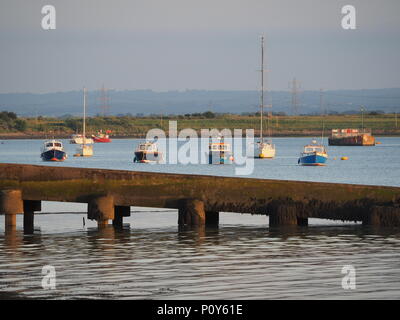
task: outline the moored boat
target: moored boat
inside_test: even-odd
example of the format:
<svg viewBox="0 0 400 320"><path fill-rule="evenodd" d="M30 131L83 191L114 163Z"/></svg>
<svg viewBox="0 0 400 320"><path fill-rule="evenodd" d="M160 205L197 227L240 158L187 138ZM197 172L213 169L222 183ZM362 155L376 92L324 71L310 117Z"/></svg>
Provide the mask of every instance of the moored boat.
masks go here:
<svg viewBox="0 0 400 320"><path fill-rule="evenodd" d="M312 143L305 146L298 160L298 164L305 166L324 166L327 160L328 156L327 152L324 146L325 145L320 144L320 145L314 140L313 139Z"/></svg>
<svg viewBox="0 0 400 320"><path fill-rule="evenodd" d="M261 158L270 159L274 158L276 153L275 146L270 139L267 141L261 141L257 142L257 146L255 149L255 158Z"/></svg>
<svg viewBox="0 0 400 320"><path fill-rule="evenodd" d="M84 136L81 134L74 134L71 136L70 143L71 144L83 144ZM93 144L94 142L95 141L91 138L89 138L85 137L85 144Z"/></svg>
<svg viewBox="0 0 400 320"><path fill-rule="evenodd" d="M375 138L373 137L370 129L332 129L331 135L328 140L329 145L344 146L375 146Z"/></svg>
<svg viewBox="0 0 400 320"><path fill-rule="evenodd" d="M97 134L98 135L92 135L92 138L95 143L108 143L112 141L109 136L109 132L110 133L112 132L109 130L106 131L106 133L103 133L101 129Z"/></svg>
<svg viewBox="0 0 400 320"><path fill-rule="evenodd" d="M228 143L224 142L224 141L223 137L218 137L219 142L213 142L211 137L210 139L209 146L209 164L232 164L233 162L233 158L232 154L231 145Z"/></svg>
<svg viewBox="0 0 400 320"><path fill-rule="evenodd" d="M83 129L82 142L77 148L77 150L73 157L89 157L93 155L93 139L89 139L92 140L92 144L88 144L86 136L86 88L84 88L83 91Z"/></svg>
<svg viewBox="0 0 400 320"><path fill-rule="evenodd" d="M155 142L145 141L145 142L138 143L140 144L136 147L134 154L135 154L133 161L135 163L154 163L161 162L163 159L163 155L161 151L159 150L157 145Z"/></svg>
<svg viewBox="0 0 400 320"><path fill-rule="evenodd" d="M267 128L269 135L269 139L264 142L263 131L263 122L264 100L264 38L262 35L261 40L261 86L260 103L261 101L260 108L260 134L259 141L255 145L254 154L254 158L269 159L275 158L276 152L275 146L272 142L272 137L271 128L269 122L270 116L272 112L267 116ZM272 105L268 105L266 106L272 109Z"/></svg>
<svg viewBox="0 0 400 320"><path fill-rule="evenodd" d="M67 158L67 154L64 150L63 145L61 141L55 140L54 139L45 142L42 148L41 157L43 161L63 161Z"/></svg>

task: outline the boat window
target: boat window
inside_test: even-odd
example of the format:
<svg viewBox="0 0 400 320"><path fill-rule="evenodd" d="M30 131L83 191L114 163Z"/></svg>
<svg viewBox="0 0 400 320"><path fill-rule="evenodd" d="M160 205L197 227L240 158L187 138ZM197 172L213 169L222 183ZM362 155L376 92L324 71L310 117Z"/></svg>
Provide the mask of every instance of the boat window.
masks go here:
<svg viewBox="0 0 400 320"><path fill-rule="evenodd" d="M56 148L57 147L61 147L61 143L55 143Z"/></svg>
<svg viewBox="0 0 400 320"><path fill-rule="evenodd" d="M305 150L306 153L316 152L323 153L324 151L325 150L321 147L306 147Z"/></svg>
<svg viewBox="0 0 400 320"><path fill-rule="evenodd" d="M53 145L53 143L48 143L47 142L46 147L52 147Z"/></svg>

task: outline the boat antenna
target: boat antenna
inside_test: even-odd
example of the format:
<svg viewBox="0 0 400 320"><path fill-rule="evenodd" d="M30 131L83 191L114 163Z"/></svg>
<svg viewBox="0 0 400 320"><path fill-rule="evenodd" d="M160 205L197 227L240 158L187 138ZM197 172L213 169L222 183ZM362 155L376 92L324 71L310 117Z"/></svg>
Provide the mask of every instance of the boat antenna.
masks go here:
<svg viewBox="0 0 400 320"><path fill-rule="evenodd" d="M263 140L263 119L264 99L264 37L262 34L261 39L261 85L261 95L260 118L260 141L262 144Z"/></svg>

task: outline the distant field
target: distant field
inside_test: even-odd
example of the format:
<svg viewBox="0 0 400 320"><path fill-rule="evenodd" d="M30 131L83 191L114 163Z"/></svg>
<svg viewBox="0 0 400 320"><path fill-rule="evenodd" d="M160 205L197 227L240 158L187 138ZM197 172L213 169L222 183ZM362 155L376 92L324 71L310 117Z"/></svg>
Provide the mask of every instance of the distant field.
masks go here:
<svg viewBox="0 0 400 320"><path fill-rule="evenodd" d="M228 114L220 115L211 114L206 117L200 116L146 117L141 118L124 116L120 117L111 116L107 117L96 117L87 119L87 134L94 134L100 129L112 131L112 136L123 137L144 137L151 128L161 128L167 132L169 120L177 120L178 130L185 128L191 128L197 130L210 128L223 129L255 129L256 134L259 134L260 118L254 115L249 116ZM323 123L326 135L334 128L361 128L361 115L330 115L328 116L272 116L268 121L265 117L264 126L264 131L266 135L269 128L274 136L313 136L321 134ZM12 127L11 125L7 128L7 124L0 125L0 134L2 138L13 137L41 137L45 136L66 137L73 133L82 131L82 120L77 118L63 119L38 117L40 118L18 118L18 126ZM400 122L396 125L396 119L394 114L381 114L377 115L364 115L364 127L372 129L373 135L400 135Z"/></svg>

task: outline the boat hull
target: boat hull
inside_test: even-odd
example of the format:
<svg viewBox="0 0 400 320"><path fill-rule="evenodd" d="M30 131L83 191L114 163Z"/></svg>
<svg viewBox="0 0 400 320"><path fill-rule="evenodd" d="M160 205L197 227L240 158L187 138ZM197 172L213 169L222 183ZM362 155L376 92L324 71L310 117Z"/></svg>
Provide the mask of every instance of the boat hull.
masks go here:
<svg viewBox="0 0 400 320"><path fill-rule="evenodd" d="M275 149L269 148L257 148L255 151L255 158L266 159L270 159L275 158L276 153Z"/></svg>
<svg viewBox="0 0 400 320"><path fill-rule="evenodd" d="M83 144L83 138L77 137L79 138L73 138L70 140L70 144ZM85 138L85 144L93 144L94 142L92 138Z"/></svg>
<svg viewBox="0 0 400 320"><path fill-rule="evenodd" d="M111 141L111 139L109 138L102 138L93 136L92 138L95 143L110 143Z"/></svg>
<svg viewBox="0 0 400 320"><path fill-rule="evenodd" d="M299 164L305 166L324 166L327 160L327 157L325 156L314 154L312 155L306 155L299 158L298 163Z"/></svg>
<svg viewBox="0 0 400 320"><path fill-rule="evenodd" d="M340 146L375 146L375 138L372 136L368 134L360 134L360 135L345 137L330 137L328 141L329 145Z"/></svg>
<svg viewBox="0 0 400 320"><path fill-rule="evenodd" d="M213 152L210 152L209 155L209 164L232 164L233 162L233 158L230 152L228 153L224 153L217 151Z"/></svg>
<svg viewBox="0 0 400 320"><path fill-rule="evenodd" d="M137 151L136 150L135 155L133 162L140 163L154 163L162 161L162 153L158 151L159 152L149 152Z"/></svg>
<svg viewBox="0 0 400 320"><path fill-rule="evenodd" d="M67 157L66 153L65 151L55 150L48 150L46 151L41 153L41 157L43 161L64 161Z"/></svg>
<svg viewBox="0 0 400 320"><path fill-rule="evenodd" d="M275 158L276 154L276 152L275 145L271 143L271 141L267 142L257 142L257 143L254 150L254 158L266 159L270 159Z"/></svg>

